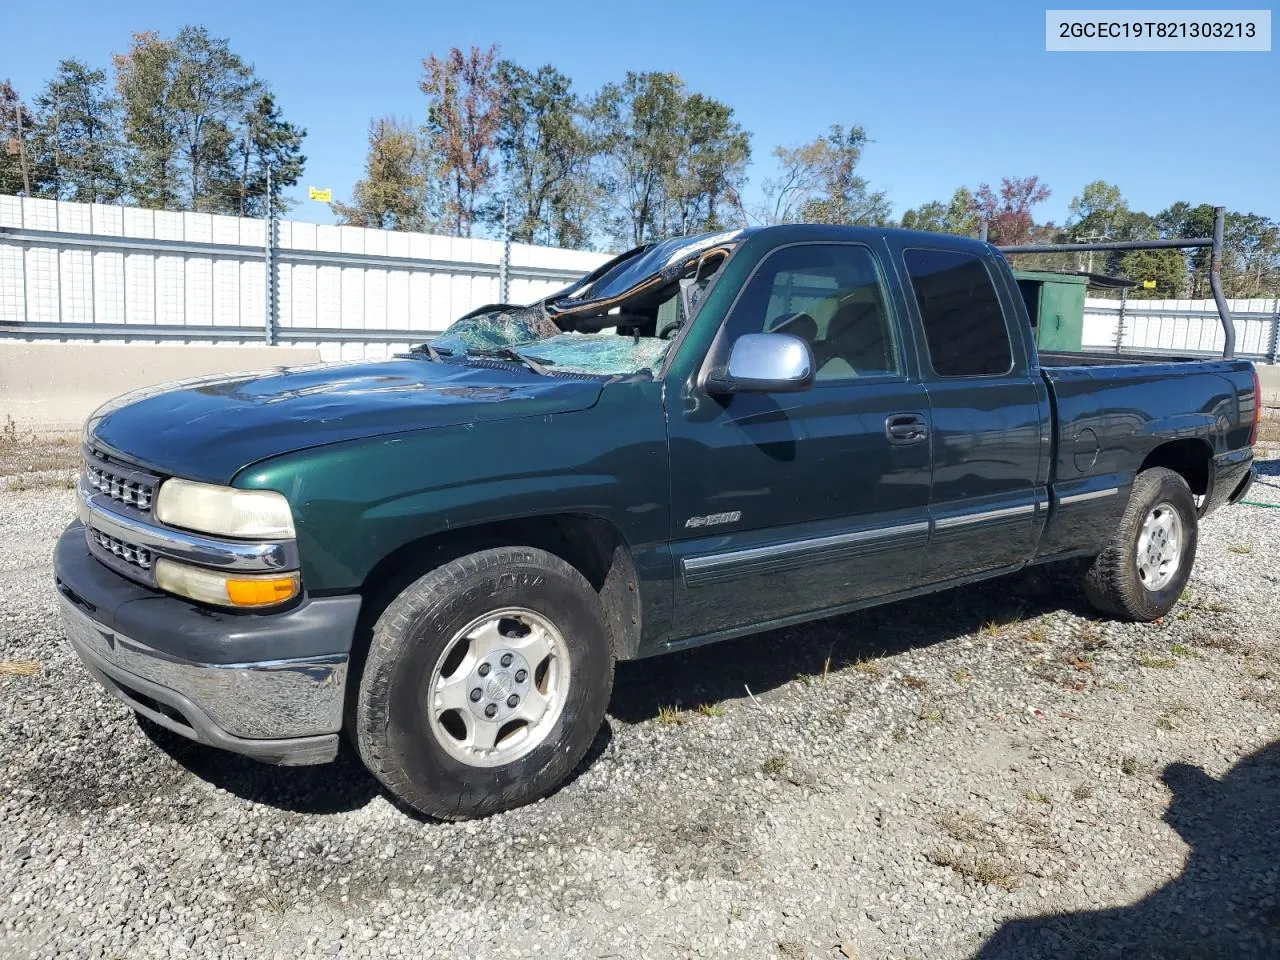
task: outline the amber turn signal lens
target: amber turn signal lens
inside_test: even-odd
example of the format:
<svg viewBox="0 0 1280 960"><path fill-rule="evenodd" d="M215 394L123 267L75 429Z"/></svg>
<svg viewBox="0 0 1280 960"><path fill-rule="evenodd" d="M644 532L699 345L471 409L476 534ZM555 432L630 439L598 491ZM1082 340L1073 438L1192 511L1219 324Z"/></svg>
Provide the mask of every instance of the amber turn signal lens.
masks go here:
<svg viewBox="0 0 1280 960"><path fill-rule="evenodd" d="M163 590L198 601L228 607L263 607L281 603L294 598L300 591L300 575L296 572L257 576L231 576L205 568L192 566L161 557L156 560L154 568L157 585Z"/></svg>
<svg viewBox="0 0 1280 960"><path fill-rule="evenodd" d="M293 598L298 593L299 581L297 575L276 578L264 579L227 579L226 586L228 598L234 606L261 606L277 604Z"/></svg>

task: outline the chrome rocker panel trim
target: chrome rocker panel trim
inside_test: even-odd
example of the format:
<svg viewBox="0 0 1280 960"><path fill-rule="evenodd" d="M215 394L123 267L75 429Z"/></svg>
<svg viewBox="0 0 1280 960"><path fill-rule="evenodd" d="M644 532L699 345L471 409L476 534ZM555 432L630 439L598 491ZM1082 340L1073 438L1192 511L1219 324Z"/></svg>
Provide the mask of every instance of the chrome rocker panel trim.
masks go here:
<svg viewBox="0 0 1280 960"><path fill-rule="evenodd" d="M150 720L184 737L268 762L299 765L329 762L336 756L342 719L348 660L346 655L223 665L195 663L173 658L99 624L63 595L58 596L69 641L91 673L114 696Z"/></svg>
<svg viewBox="0 0 1280 960"><path fill-rule="evenodd" d="M1059 505L1068 505L1110 497L1117 495L1120 491L1120 487L1111 487L1093 491L1065 496L1059 499Z"/></svg>

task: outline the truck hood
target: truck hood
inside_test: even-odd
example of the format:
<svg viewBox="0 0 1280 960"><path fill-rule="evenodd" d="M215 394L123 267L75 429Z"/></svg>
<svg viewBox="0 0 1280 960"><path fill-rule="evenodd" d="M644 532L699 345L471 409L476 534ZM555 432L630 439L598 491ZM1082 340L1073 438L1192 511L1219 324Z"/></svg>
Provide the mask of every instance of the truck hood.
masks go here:
<svg viewBox="0 0 1280 960"><path fill-rule="evenodd" d="M571 412L592 407L599 397L603 381L542 376L526 370L404 358L383 361L319 365L184 381L140 390L107 403L90 417L85 431L95 447L164 474L215 483L228 483L244 467L270 457L320 445L443 426Z"/></svg>

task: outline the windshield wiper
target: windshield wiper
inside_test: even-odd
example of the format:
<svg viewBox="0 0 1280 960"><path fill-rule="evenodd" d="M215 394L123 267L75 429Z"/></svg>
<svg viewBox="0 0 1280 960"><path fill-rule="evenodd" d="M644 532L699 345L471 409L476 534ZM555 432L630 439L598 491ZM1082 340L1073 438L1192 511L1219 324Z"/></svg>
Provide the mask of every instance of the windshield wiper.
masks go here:
<svg viewBox="0 0 1280 960"><path fill-rule="evenodd" d="M449 356L453 356L453 351L448 348L436 348L429 341L424 343L412 346L408 351L412 354L425 354L430 361L439 361L441 357Z"/></svg>
<svg viewBox="0 0 1280 960"><path fill-rule="evenodd" d="M537 374L544 376L551 376L545 365L553 363L552 361L524 354L511 347L501 347L493 349L477 350L467 350L467 356L504 359L520 363Z"/></svg>

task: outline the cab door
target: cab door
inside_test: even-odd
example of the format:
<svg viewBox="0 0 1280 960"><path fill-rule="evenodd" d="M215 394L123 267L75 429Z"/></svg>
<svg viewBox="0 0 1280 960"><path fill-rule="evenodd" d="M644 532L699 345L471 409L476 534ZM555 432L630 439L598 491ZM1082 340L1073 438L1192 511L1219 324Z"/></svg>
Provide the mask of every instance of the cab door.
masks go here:
<svg viewBox="0 0 1280 960"><path fill-rule="evenodd" d="M701 637L845 605L917 586L926 579L931 453L928 401L886 287L882 247L850 242L807 242L780 247L761 259L730 308L711 352L726 351L745 333L788 332L806 339L815 353L814 385L802 392L710 394L698 375L667 390L673 513L672 547L676 578L675 617L682 638Z"/></svg>
<svg viewBox="0 0 1280 960"><path fill-rule="evenodd" d="M981 245L972 250L909 245L900 251L911 306L924 342L921 360L932 425L933 474L930 507L933 530L929 564L932 580L941 581L1018 567L1030 558L1047 512L1047 477L1051 424L1047 387L1039 373L1029 328L1001 294L998 280L1003 265Z"/></svg>

